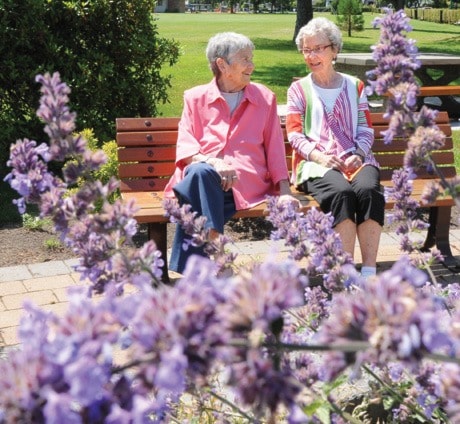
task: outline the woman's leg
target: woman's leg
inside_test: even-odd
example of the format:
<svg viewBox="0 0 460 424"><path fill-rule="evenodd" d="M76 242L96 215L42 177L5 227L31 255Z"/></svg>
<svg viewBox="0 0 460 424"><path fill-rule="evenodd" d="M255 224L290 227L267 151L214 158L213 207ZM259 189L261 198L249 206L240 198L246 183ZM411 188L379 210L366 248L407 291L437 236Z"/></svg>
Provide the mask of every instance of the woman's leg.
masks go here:
<svg viewBox="0 0 460 424"><path fill-rule="evenodd" d="M362 258L362 266L371 267L376 267L376 262L381 234L382 230L382 226L373 220L369 219L360 224L357 228L357 235L360 247Z"/></svg>
<svg viewBox="0 0 460 424"><path fill-rule="evenodd" d="M330 170L321 178L314 179L303 184L302 188L306 193L310 193L319 204L322 211L326 213L330 212L334 218L334 228L340 236L344 250L354 257L354 251L356 239L356 226L355 222L356 208L356 197L349 182L343 176L339 171L334 170Z"/></svg>
<svg viewBox="0 0 460 424"><path fill-rule="evenodd" d="M350 219L346 219L334 227L335 230L339 235L341 239L344 251L349 253L354 260L354 253L356 240L357 230L355 222Z"/></svg>
<svg viewBox="0 0 460 424"><path fill-rule="evenodd" d="M376 261L382 229L384 222L384 214L385 202L382 190L380 185L379 170L372 166L366 166L360 171L352 181L352 185L357 197L357 234L360 246L363 267L376 267Z"/></svg>
<svg viewBox="0 0 460 424"><path fill-rule="evenodd" d="M192 211L197 212L198 216L205 216L207 219L205 226L210 229L212 234L223 233L225 223L235 214L235 206L232 191L225 192L222 190L220 177L211 165L203 163L197 163L188 167L184 179L174 187L175 194L179 201L180 205L187 204L191 205ZM191 237L187 235L180 225L177 225L175 236L172 248L170 264L169 268L174 271L182 273L189 257L193 254L205 256L203 247L195 247L190 244Z"/></svg>

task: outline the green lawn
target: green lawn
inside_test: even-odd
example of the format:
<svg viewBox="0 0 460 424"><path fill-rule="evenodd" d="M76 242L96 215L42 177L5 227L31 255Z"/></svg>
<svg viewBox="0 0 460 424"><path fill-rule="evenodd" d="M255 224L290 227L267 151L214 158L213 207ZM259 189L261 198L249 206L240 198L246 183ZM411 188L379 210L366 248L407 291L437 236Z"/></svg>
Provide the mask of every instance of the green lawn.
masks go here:
<svg viewBox="0 0 460 424"><path fill-rule="evenodd" d="M160 36L179 41L181 46L181 56L177 64L171 68L167 67L162 71L173 76L172 87L169 92L170 103L159 107L160 113L165 116L177 116L181 113L183 90L208 81L212 78L205 56L205 50L208 39L215 33L225 31L234 31L242 33L250 37L255 45L254 59L256 67L253 77L253 81L264 83L276 93L279 103L285 103L287 89L294 75L302 75L306 71L302 56L298 54L292 40L296 16L292 14L230 14L208 13L188 14L156 14L157 22ZM436 52L460 54L460 28L453 25L444 25L414 20L410 22L414 29L408 36L416 41L420 52ZM355 32L349 37L343 33L344 52L369 52L371 46L378 42L379 30L372 27L372 20L379 15L367 13L365 17L365 31ZM315 14L315 16L324 15L335 21L335 17L329 14Z"/></svg>
<svg viewBox="0 0 460 424"><path fill-rule="evenodd" d="M452 137L453 139L454 150L455 164L456 171L460 176L460 130L455 130Z"/></svg>
<svg viewBox="0 0 460 424"><path fill-rule="evenodd" d="M205 57L205 50L208 38L219 31L235 31L247 35L254 41L256 48L254 56L256 67L253 77L254 81L261 82L270 87L277 95L279 103L285 103L287 89L293 76L305 74L305 67L302 56L298 54L292 40L296 16L292 14L234 14L202 13L198 14L155 14L160 36L179 41L181 45L181 57L173 68L165 67L162 72L173 75L172 86L169 92L170 103L158 107L163 116L177 116L181 113L183 91L195 85L208 82L212 76ZM460 27L417 21L411 21L414 29L408 36L417 40L417 45L420 51L460 54ZM365 14L365 31L353 33L351 38L344 34L344 52L369 52L371 46L376 43L379 37L379 30L372 28L371 22L377 15ZM0 225L18 220L16 207L11 206L11 191L3 189L0 192L0 204L6 205L0 220ZM454 131L454 146L460 145L460 131ZM460 174L460 146L456 156L456 171ZM315 16L323 15L335 19L329 14L315 14Z"/></svg>

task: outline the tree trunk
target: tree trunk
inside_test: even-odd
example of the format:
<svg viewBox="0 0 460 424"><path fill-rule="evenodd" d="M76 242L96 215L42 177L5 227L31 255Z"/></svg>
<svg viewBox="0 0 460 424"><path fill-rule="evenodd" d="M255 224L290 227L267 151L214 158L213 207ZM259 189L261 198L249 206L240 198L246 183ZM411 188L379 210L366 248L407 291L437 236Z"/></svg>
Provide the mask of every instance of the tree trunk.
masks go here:
<svg viewBox="0 0 460 424"><path fill-rule="evenodd" d="M297 9L296 22L294 34L293 39L294 43L301 26L302 27L307 24L313 17L313 13L312 0L297 0Z"/></svg>
<svg viewBox="0 0 460 424"><path fill-rule="evenodd" d="M405 5L405 0L397 0L396 3L396 10L404 9Z"/></svg>

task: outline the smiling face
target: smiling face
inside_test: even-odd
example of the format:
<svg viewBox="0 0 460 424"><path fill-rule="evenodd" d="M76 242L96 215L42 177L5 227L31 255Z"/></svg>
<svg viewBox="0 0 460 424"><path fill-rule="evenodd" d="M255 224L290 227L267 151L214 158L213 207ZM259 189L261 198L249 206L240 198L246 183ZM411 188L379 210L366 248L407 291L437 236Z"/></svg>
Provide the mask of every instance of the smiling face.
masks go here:
<svg viewBox="0 0 460 424"><path fill-rule="evenodd" d="M220 57L216 62L219 68L220 72L218 79L218 84L220 89L225 92L236 92L242 90L250 81L251 75L255 68L253 61L253 51L249 48L245 48L230 56L227 61Z"/></svg>
<svg viewBox="0 0 460 424"><path fill-rule="evenodd" d="M333 65L332 63L337 54L337 50L334 45L332 45L329 39L323 35L316 35L309 37L304 37L302 45L302 52L305 62L311 71L317 73L325 73L333 70Z"/></svg>

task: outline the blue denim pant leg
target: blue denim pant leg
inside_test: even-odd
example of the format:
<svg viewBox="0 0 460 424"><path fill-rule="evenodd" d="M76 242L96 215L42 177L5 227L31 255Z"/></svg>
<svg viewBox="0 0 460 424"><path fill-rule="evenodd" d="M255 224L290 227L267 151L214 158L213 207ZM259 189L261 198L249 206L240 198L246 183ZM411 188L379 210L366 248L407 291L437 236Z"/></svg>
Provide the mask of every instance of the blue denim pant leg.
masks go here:
<svg viewBox="0 0 460 424"><path fill-rule="evenodd" d="M192 165L187 168L184 179L174 187L174 191L178 200L180 205L186 204L190 204L193 211L199 215L207 217L206 228L212 228L223 234L225 223L235 214L236 210L232 190L225 192L222 189L220 176L211 165L204 163L198 163ZM194 254L205 256L203 247L196 247L189 245L186 251L183 248L185 241L192 239L185 232L179 224L176 227L176 231L173 243L169 269L183 274L187 260L190 256Z"/></svg>

